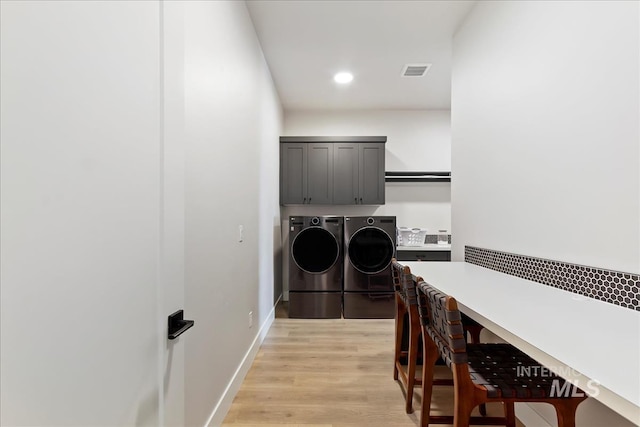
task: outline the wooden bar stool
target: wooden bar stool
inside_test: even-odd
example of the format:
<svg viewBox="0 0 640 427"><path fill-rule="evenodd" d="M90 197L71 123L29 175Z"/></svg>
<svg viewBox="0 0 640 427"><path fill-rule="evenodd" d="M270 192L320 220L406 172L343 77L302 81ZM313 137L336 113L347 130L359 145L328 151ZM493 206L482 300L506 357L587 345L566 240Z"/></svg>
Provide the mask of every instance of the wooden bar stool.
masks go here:
<svg viewBox="0 0 640 427"><path fill-rule="evenodd" d="M400 380L405 390L406 403L405 410L408 414L413 412L413 388L422 385L422 380L421 376L416 377L416 370L419 354L421 349L419 344L422 333L418 308L416 284L423 278L413 276L409 267L399 263L396 259L392 259L392 279L394 284L396 308L395 321L395 351L393 376L394 380ZM473 343L479 342L479 335L483 326L469 318L464 324L465 329L469 334ZM408 328L408 349L404 352L402 344L405 328ZM434 382L438 385L454 385L451 380L439 379ZM486 415L486 408L484 404L479 406L481 415ZM406 360L406 370L403 364L403 359ZM408 325L404 324L407 319Z"/></svg>
<svg viewBox="0 0 640 427"><path fill-rule="evenodd" d="M422 384L421 378L415 375L418 356L419 339L421 335L421 329L416 296L415 284L409 267L401 265L393 258L392 263L392 275L395 291L396 312L395 319L395 351L393 376L394 380L400 379L405 390L406 400L405 410L408 414L413 412L412 404L414 387ZM408 315L409 342L407 351L402 351L402 342L405 326L405 315ZM404 357L407 362L406 371L402 363Z"/></svg>
<svg viewBox="0 0 640 427"><path fill-rule="evenodd" d="M521 372L531 372L540 367L537 362L510 344L466 344L461 314L454 298L422 281L418 285L419 310L423 334L424 360L422 383L423 401L420 426L425 427L432 423L453 423L453 427L466 427L473 423L499 425L515 427L514 402L544 402L552 404L556 408L558 427L575 427L575 413L578 406L587 396L556 375L542 376L523 376ZM439 354L454 373L454 404L455 412L453 416L430 416L434 365ZM505 409L505 417L471 417L472 408L484 402L503 402ZM564 396L554 396L554 389L562 395L565 390Z"/></svg>

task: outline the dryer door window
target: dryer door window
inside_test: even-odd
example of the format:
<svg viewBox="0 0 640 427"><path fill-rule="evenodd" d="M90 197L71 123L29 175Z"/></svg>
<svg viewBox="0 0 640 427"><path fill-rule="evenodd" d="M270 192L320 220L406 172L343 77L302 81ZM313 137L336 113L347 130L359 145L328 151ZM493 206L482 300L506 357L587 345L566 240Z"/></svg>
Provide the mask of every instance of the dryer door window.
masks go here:
<svg viewBox="0 0 640 427"><path fill-rule="evenodd" d="M394 251L394 245L389 235L382 230L374 227L365 227L354 233L349 242L348 251L350 261L355 268L360 271L367 274L377 273L383 271L391 262Z"/></svg>
<svg viewBox="0 0 640 427"><path fill-rule="evenodd" d="M292 257L298 267L304 271L317 274L326 272L337 262L340 254L339 246L335 237L328 231L319 227L310 227L302 230L294 239L291 251Z"/></svg>

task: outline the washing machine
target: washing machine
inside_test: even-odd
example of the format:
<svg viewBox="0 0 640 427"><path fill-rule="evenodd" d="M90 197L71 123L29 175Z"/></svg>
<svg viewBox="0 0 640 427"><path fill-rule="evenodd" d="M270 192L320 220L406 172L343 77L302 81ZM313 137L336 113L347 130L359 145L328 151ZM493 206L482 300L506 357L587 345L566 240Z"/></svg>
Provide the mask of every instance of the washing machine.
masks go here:
<svg viewBox="0 0 640 427"><path fill-rule="evenodd" d="M370 216L368 217L344 217L344 240L345 244L343 312L344 318L393 318L395 314L394 289L391 277L391 263L396 251L395 237L396 233L396 216Z"/></svg>
<svg viewBox="0 0 640 427"><path fill-rule="evenodd" d="M342 313L343 255L343 217L335 216L290 216L289 221L289 318L340 318Z"/></svg>

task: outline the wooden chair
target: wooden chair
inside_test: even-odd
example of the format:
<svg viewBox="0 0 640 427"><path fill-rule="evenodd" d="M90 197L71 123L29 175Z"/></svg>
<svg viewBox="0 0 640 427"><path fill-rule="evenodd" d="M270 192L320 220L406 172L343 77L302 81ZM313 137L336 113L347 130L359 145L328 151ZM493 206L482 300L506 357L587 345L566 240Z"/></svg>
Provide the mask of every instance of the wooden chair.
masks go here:
<svg viewBox="0 0 640 427"><path fill-rule="evenodd" d="M396 312L395 317L395 349L393 379L400 380L405 389L406 399L405 411L409 414L413 412L412 404L414 387L422 384L421 378L415 376L421 331L414 280L409 267L401 265L393 258L392 263L392 275L395 291ZM402 350L402 343L404 332L406 315L408 315L409 340L407 352ZM405 357L407 364L406 371L402 362Z"/></svg>
<svg viewBox="0 0 640 427"><path fill-rule="evenodd" d="M395 319L395 354L393 368L393 380L400 380L405 390L405 410L407 414L413 413L413 389L423 384L421 376L416 377L416 370L420 349L420 339L422 332L418 307L416 284L423 279L413 275L409 267L401 264L394 258L391 262L391 269L395 291L396 310ZM464 323L465 330L469 332L472 343L478 343L480 339L480 332L483 327L478 323L468 318ZM407 319L409 332L408 350L402 350L402 343ZM453 385L452 381L444 379L437 379L435 385ZM483 403L480 407L480 415L487 415L486 407ZM406 359L406 369L403 363Z"/></svg>
<svg viewBox="0 0 640 427"><path fill-rule="evenodd" d="M420 376L416 377L416 370L420 349L419 343L422 332L418 308L416 284L423 279L412 275L410 268L399 263L396 259L392 259L392 275L395 291L396 312L395 317L395 350L393 380L400 380L405 390L406 403L405 410L408 414L413 412L413 391L414 387L422 385L422 380ZM464 324L466 330L469 334L473 343L478 343L480 332L483 327L469 318ZM402 344L406 320L408 320L408 348L405 352L402 348ZM444 379L437 379L435 385L453 385L452 381ZM483 403L480 408L481 415L486 415L486 408ZM403 363L404 358L407 364L405 369Z"/></svg>
<svg viewBox="0 0 640 427"><path fill-rule="evenodd" d="M510 344L473 344L467 345L456 300L421 280L418 284L418 300L423 334L424 360L422 384L423 392L423 402L421 414L421 426L425 427L432 423L453 423L453 427L466 427L474 423L500 425L515 427L514 402L548 402L556 408L558 427L574 427L576 407L587 397L582 393L574 393L574 387L555 375L545 376L522 376L522 372L533 371L540 366L537 362ZM438 355L443 358L453 372L454 386L454 416L430 416L430 408L434 366ZM485 402L503 402L505 407L505 417L470 417L474 407ZM554 396L554 391L565 390L565 397Z"/></svg>

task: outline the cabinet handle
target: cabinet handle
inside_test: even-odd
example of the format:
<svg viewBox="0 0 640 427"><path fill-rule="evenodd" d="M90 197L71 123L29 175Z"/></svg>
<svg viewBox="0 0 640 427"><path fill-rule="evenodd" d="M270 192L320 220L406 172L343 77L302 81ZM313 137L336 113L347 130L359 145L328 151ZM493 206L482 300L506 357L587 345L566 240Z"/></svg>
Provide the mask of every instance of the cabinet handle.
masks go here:
<svg viewBox="0 0 640 427"><path fill-rule="evenodd" d="M310 204L312 199L310 198L309 197L308 203Z"/></svg>
<svg viewBox="0 0 640 427"><path fill-rule="evenodd" d="M307 203L306 202L306 198L307 197L303 198L303 204Z"/></svg>
<svg viewBox="0 0 640 427"><path fill-rule="evenodd" d="M354 199L355 204L359 203L358 202L358 198L356 196Z"/></svg>
<svg viewBox="0 0 640 427"><path fill-rule="evenodd" d="M363 202L363 200L361 197L360 199L360 204L364 203Z"/></svg>

